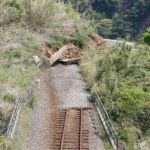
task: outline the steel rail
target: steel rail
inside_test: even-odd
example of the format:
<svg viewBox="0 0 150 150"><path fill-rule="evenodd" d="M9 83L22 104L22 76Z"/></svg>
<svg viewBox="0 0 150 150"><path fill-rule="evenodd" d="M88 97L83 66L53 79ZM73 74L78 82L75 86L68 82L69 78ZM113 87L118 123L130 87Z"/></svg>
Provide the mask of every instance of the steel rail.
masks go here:
<svg viewBox="0 0 150 150"><path fill-rule="evenodd" d="M83 150L82 135L82 120L83 116L82 115L83 111L81 107L80 112L80 150Z"/></svg>
<svg viewBox="0 0 150 150"><path fill-rule="evenodd" d="M88 110L90 108L79 108L75 107L77 108L69 108L61 110L57 110L60 111L59 117L57 122L56 131L56 136L53 144L52 145L52 149L57 150L55 149L59 150L74 149L79 150L88 149L88 144L87 146L88 140L88 134L86 128L86 124L84 127L84 121L85 123L84 116L84 111Z"/></svg>
<svg viewBox="0 0 150 150"><path fill-rule="evenodd" d="M62 136L61 141L61 145L60 150L63 150L64 143L65 131L67 121L65 120L67 120L68 110L68 108L66 111L64 124Z"/></svg>

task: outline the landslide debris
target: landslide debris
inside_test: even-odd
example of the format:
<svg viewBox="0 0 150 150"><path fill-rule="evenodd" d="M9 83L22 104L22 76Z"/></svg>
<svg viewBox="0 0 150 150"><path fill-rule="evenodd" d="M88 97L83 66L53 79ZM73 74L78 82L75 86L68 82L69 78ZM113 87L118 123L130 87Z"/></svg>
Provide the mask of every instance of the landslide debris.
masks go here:
<svg viewBox="0 0 150 150"><path fill-rule="evenodd" d="M82 55L82 51L77 47L73 44L72 43L68 43L67 45L68 49L66 53L62 56L61 56L59 60L72 59L80 58ZM55 53L59 51L59 49L55 49L50 46L45 46L45 48L43 50L46 57L51 58Z"/></svg>
<svg viewBox="0 0 150 150"><path fill-rule="evenodd" d="M67 45L68 49L66 53L64 55L59 58L59 60L65 60L76 59L80 59L82 57L83 53L83 51L79 48L76 46L75 47L75 42L73 41L74 42L69 42ZM109 43L100 36L98 34L94 33L93 34L92 36L89 36L88 42L90 43L87 43L91 46L92 46L97 49L103 49L101 50L108 49L111 47ZM59 48L54 48L49 44L47 44L42 50L45 56L50 59L55 53L59 51Z"/></svg>
<svg viewBox="0 0 150 150"><path fill-rule="evenodd" d="M97 50L97 48L100 49L109 49L111 47L109 43L100 36L98 34L94 33L90 36L89 41L90 45L96 48Z"/></svg>

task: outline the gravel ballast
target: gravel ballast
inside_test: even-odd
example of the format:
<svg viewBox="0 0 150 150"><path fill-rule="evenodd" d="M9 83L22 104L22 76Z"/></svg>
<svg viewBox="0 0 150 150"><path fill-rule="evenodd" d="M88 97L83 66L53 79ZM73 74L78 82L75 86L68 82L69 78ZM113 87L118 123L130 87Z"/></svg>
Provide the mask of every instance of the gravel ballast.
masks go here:
<svg viewBox="0 0 150 150"><path fill-rule="evenodd" d="M53 79L59 98L60 100L61 98L60 104L61 102L61 107L67 108L74 107L87 107L91 105L89 103L90 95L86 90L86 87L84 83L82 81L79 73L77 72L79 71L77 66L75 65L64 66L62 65L58 65L54 67L53 66L51 73L54 80Z"/></svg>
<svg viewBox="0 0 150 150"><path fill-rule="evenodd" d="M66 66L59 64L59 65L51 67L51 68L46 70L41 77L40 82L41 82L40 99L37 105L34 109L33 111L31 121L32 119L31 132L32 132L31 136L28 140L27 142L28 150L50 150L50 149L53 139L55 133L53 133L53 128L55 125L55 119L56 121L55 115L57 118L57 110L60 109L76 107L92 107L92 104L90 102L90 93L86 90L87 88L85 84L81 79L81 77L79 73L79 69L77 65L70 65ZM95 149L96 150L104 150L104 147L100 139L95 133L95 131L93 127L92 121L90 121L89 136L89 149L91 150ZM87 115L87 119L90 118L90 115Z"/></svg>

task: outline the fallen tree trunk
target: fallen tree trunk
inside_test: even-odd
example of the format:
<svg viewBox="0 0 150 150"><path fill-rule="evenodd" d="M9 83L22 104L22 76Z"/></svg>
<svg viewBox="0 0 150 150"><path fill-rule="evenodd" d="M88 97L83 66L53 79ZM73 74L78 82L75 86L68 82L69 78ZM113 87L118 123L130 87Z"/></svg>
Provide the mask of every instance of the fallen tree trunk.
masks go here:
<svg viewBox="0 0 150 150"><path fill-rule="evenodd" d="M68 46L66 45L63 47L50 58L50 66L52 66L59 58L65 54L68 49Z"/></svg>
<svg viewBox="0 0 150 150"><path fill-rule="evenodd" d="M81 58L80 56L79 58L71 59L59 60L60 63L67 64L77 64Z"/></svg>

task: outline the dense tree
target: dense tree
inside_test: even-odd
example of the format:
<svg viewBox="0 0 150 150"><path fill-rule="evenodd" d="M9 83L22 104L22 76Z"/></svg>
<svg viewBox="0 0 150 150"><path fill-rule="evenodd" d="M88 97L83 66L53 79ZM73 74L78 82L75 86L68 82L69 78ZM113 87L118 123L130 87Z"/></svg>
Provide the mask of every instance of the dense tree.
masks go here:
<svg viewBox="0 0 150 150"><path fill-rule="evenodd" d="M102 13L105 12L106 16L106 17L111 18L114 14L115 13L119 10L120 6L120 0L94 0L92 5L94 10L95 10Z"/></svg>
<svg viewBox="0 0 150 150"><path fill-rule="evenodd" d="M144 42L148 43L150 46L150 26L147 30L147 33L144 34Z"/></svg>
<svg viewBox="0 0 150 150"><path fill-rule="evenodd" d="M94 21L94 23L98 25L97 28L99 33L103 36L109 38L125 37L125 36L129 35L134 39L139 30L141 26L141 25L150 14L149 15L150 9L150 1L144 0L95 0L81 0L83 1L77 0L64 0L65 3L71 3L75 9L85 16L88 17ZM112 31L110 34L110 29L107 30L107 28L110 24L111 23L106 24L103 19L112 19Z"/></svg>
<svg viewBox="0 0 150 150"><path fill-rule="evenodd" d="M97 26L99 34L105 38L110 37L112 34L112 20L110 19L102 19L98 24L98 26Z"/></svg>

